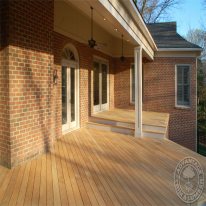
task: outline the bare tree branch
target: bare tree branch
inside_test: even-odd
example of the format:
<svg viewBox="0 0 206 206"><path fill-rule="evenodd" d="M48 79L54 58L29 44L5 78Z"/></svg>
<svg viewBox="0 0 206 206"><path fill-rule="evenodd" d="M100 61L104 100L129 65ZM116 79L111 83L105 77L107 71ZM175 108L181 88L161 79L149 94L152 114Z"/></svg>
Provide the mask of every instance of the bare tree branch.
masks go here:
<svg viewBox="0 0 206 206"><path fill-rule="evenodd" d="M158 21L160 19L167 16L169 9L170 9L175 6L179 4L181 2L178 0L135 0L136 3L138 7L140 12L144 19L147 23L154 23Z"/></svg>
<svg viewBox="0 0 206 206"><path fill-rule="evenodd" d="M206 61L206 31L198 29L193 29L189 30L186 36L186 39L191 42L197 45L198 45L203 48L203 51L200 58L205 61Z"/></svg>

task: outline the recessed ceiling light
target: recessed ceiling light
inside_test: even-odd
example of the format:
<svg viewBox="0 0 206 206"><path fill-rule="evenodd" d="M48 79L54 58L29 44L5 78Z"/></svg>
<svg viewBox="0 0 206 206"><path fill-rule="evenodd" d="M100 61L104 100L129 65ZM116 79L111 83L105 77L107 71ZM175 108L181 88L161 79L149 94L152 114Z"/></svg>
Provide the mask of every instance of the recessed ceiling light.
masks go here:
<svg viewBox="0 0 206 206"><path fill-rule="evenodd" d="M104 21L106 21L106 18L104 18Z"/></svg>
<svg viewBox="0 0 206 206"><path fill-rule="evenodd" d="M117 28L114 29L117 33L118 29Z"/></svg>

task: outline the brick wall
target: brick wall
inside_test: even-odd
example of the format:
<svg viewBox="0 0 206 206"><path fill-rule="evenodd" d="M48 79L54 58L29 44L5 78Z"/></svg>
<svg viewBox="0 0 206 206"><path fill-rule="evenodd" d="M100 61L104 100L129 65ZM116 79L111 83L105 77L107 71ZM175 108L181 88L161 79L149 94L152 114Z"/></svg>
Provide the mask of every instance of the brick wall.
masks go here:
<svg viewBox="0 0 206 206"><path fill-rule="evenodd" d="M5 165L6 166L10 156L9 151L9 136L10 132L9 127L9 89L8 78L9 80L8 73L8 67L9 61L8 54L8 49L6 48L0 50L0 164Z"/></svg>
<svg viewBox="0 0 206 206"><path fill-rule="evenodd" d="M9 136L10 132L9 127L9 80L8 82L9 76L9 72L8 74L9 68L9 52L7 47L8 39L7 40L8 34L8 2L5 0L1 0L0 3L0 164L8 166L7 165L7 164L10 158L9 141Z"/></svg>
<svg viewBox="0 0 206 206"><path fill-rule="evenodd" d="M126 107L130 105L130 72L131 64L134 63L134 58L125 58L125 62L121 62L120 58L114 58L115 77L114 78L115 81L114 85L115 93L114 92L115 100L115 107L119 108Z"/></svg>
<svg viewBox="0 0 206 206"><path fill-rule="evenodd" d="M10 131L9 148L10 157L6 164L10 167L14 166L43 152L49 149L55 137L53 132L54 122L52 122L53 109L52 106L53 90L52 79L53 57L52 35L53 31L53 1L48 0L40 1L11 1L9 1L8 17L9 19L9 33L8 44L5 46L8 52L7 55L9 58L9 78L7 78L9 86L9 121Z"/></svg>
<svg viewBox="0 0 206 206"><path fill-rule="evenodd" d="M196 58L155 58L153 62L144 64L144 96L143 109L147 111L165 112L170 113L169 134L169 138L174 141L190 149L195 150L196 148ZM192 68L191 79L191 100L192 100L190 109L179 109L175 108L175 64L191 64Z"/></svg>

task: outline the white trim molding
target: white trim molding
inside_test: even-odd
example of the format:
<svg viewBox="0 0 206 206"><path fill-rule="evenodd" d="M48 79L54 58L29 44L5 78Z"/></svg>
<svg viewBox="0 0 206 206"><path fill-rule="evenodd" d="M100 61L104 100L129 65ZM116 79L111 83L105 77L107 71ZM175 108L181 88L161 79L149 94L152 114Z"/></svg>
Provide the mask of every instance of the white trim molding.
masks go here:
<svg viewBox="0 0 206 206"><path fill-rule="evenodd" d="M119 2L116 0L98 0L108 11L122 27L135 41L138 44L136 45L141 45L141 46L147 54L149 58L153 60L154 58L154 51L146 39L134 23L134 22L130 16L129 18L126 10L119 6ZM129 19L126 19L127 16ZM93 0L88 0L91 1Z"/></svg>
<svg viewBox="0 0 206 206"><path fill-rule="evenodd" d="M134 48L134 52L135 70L135 137L142 137L142 48L141 46Z"/></svg>
<svg viewBox="0 0 206 206"><path fill-rule="evenodd" d="M131 16L133 17L135 22L139 25L142 30L151 46L155 51L158 50L155 42L144 21L142 16L141 16L139 11L138 11L137 7L134 2L133 0L129 0L130 2L129 4L128 1L122 0L122 2L125 6L126 7L127 7L130 12Z"/></svg>
<svg viewBox="0 0 206 206"><path fill-rule="evenodd" d="M159 48L158 51L198 51L202 52L202 48Z"/></svg>

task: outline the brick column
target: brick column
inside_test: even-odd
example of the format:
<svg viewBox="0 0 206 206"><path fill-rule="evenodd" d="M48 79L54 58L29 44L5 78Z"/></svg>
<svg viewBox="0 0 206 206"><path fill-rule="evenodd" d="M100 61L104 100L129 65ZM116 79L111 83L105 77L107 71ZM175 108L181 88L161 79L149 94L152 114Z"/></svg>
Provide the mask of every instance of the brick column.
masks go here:
<svg viewBox="0 0 206 206"><path fill-rule="evenodd" d="M52 119L55 106L53 103L55 87L52 82L53 68L53 27L54 9L53 0L33 0L23 1L8 1L7 17L6 28L8 28L8 39L4 40L4 49L7 53L0 54L0 61L6 57L7 63L4 62L5 67L1 67L0 76L8 85L8 102L6 111L8 116L4 116L8 122L9 128L7 128L7 133L0 132L0 149L1 147L1 142L7 146L7 156L6 161L1 161L1 163L9 167L14 166L50 149L55 136L55 123ZM0 106L4 102L1 97ZM4 95L4 100L6 100L6 95ZM1 81L0 87L3 85Z"/></svg>

